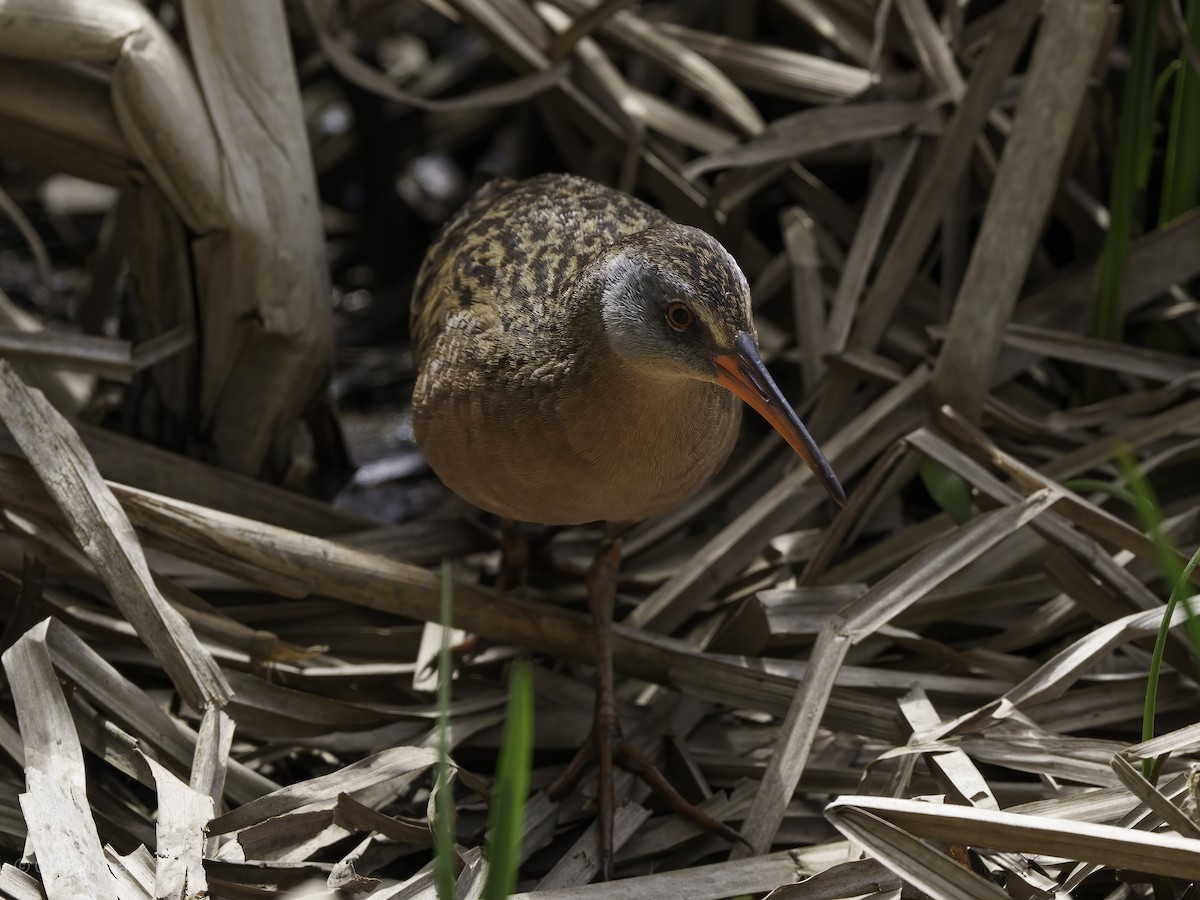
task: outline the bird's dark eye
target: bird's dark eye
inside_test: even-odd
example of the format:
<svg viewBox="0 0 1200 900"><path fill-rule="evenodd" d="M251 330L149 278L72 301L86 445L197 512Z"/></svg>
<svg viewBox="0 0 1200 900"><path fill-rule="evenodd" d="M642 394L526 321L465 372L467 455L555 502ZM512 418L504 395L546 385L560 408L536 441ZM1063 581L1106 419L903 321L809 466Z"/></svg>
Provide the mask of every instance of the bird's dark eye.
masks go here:
<svg viewBox="0 0 1200 900"><path fill-rule="evenodd" d="M689 328L694 322L694 316L690 308L686 305L680 302L673 302L666 308L666 318L670 326L678 331L683 331Z"/></svg>

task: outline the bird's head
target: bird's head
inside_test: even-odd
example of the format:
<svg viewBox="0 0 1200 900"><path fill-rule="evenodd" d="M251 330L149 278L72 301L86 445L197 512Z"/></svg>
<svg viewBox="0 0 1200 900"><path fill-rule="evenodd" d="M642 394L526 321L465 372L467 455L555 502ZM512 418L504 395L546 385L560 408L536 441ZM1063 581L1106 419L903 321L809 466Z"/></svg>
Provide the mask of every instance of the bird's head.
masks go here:
<svg viewBox="0 0 1200 900"><path fill-rule="evenodd" d="M782 435L818 477L834 500L844 507L846 496L830 465L766 369L760 355L752 319L749 286L734 258L717 240L702 230L670 223L634 234L610 246L595 263L591 288L599 293L602 330L612 350L649 378L689 378L720 384L753 407Z"/></svg>

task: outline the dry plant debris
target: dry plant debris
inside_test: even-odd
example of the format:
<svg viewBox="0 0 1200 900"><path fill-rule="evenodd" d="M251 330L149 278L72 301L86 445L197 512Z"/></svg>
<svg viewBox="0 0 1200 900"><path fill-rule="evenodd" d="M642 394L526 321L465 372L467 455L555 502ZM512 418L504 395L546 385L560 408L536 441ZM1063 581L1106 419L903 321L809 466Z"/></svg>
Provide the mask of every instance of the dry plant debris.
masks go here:
<svg viewBox="0 0 1200 900"><path fill-rule="evenodd" d="M518 894L520 898L1155 898L1194 896L1200 877L1198 667L1185 607L1165 604L1200 539L1200 305L1200 209L1156 218L1167 130L1151 134L1123 285L1123 342L1099 338L1090 327L1138 4L1077 0L929 4L924 0L762 0L748 3L557 0L293 0L289 2L0 0L0 579L5 687L0 713L0 896L8 898L435 897L433 788L439 736L440 559L454 559L453 627L483 642L458 662L448 711L458 897L481 897L487 864L481 850L511 658L535 655L536 743ZM599 532L536 533L529 585L498 594L495 525L447 495L423 466L407 428L406 295L429 237L484 176L568 169L636 192L724 240L751 278L763 351L850 490L841 512L755 421L726 472L685 507L631 534L614 643L626 731L708 813L735 825L749 846L731 848L661 810L639 781L618 779L618 881L590 885L597 866L588 786L556 805L542 793L589 728L591 640L580 579ZM1200 72L1185 33L1200 4L1166 1L1158 18L1156 67ZM1148 531L1119 455L1126 454L1154 488L1162 524ZM1168 623L1151 728L1142 722L1163 617ZM332 365L337 413L320 396ZM346 446L360 468L344 483Z"/></svg>

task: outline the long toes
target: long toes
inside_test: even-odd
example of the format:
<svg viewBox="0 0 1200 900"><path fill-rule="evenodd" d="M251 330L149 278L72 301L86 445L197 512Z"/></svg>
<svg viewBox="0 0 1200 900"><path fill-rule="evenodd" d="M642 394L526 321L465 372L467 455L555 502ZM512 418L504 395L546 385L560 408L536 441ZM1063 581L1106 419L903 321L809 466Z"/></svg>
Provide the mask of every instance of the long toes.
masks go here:
<svg viewBox="0 0 1200 900"><path fill-rule="evenodd" d="M590 734L588 739L582 744L567 767L547 789L547 796L552 800L559 801L566 797L579 782L595 758L596 752L596 743Z"/></svg>
<svg viewBox="0 0 1200 900"><path fill-rule="evenodd" d="M706 831L722 837L732 843L742 843L749 847L749 842L731 827L709 815L684 798L643 754L627 743L621 742L616 747L614 752L621 765L644 781L647 785L664 799L675 813Z"/></svg>

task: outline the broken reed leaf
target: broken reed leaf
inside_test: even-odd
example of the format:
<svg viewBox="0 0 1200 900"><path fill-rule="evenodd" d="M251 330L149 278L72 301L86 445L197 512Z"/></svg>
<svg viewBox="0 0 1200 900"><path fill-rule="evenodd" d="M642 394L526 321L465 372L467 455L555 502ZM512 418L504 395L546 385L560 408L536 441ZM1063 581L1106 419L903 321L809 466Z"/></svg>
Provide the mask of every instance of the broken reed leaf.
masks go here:
<svg viewBox="0 0 1200 900"><path fill-rule="evenodd" d="M850 844L841 840L815 844L741 860L697 866L681 870L622 878L616 881L525 893L513 894L509 900L627 900L644 897L679 897L691 900L720 900L738 895L765 892L786 884L794 884L806 880L808 875L846 861Z"/></svg>
<svg viewBox="0 0 1200 900"><path fill-rule="evenodd" d="M376 833L396 842L429 847L435 847L435 839L431 829L432 821L390 816L370 807L344 793L339 795L333 818L333 823L350 831ZM451 874L450 887L453 888L453 863L451 863ZM453 847L450 854L453 858Z"/></svg>
<svg viewBox="0 0 1200 900"><path fill-rule="evenodd" d="M193 251L196 326L204 339L197 344L195 402L206 424L206 442L220 465L246 474L263 472L283 431L295 427L320 394L332 370L331 310L326 300L329 280L320 201L286 11L272 4L241 6L234 15L211 3L182 0L178 6L187 38L187 55L165 33L161 52L128 53L130 65L113 68L113 84L141 76L145 92L162 95L159 109L133 98L116 104L124 131L144 116L142 142L164 144L157 186L165 192L212 192L211 223L184 222L193 231L211 238L201 252ZM141 60L155 60L171 51L180 58L181 71L157 83ZM184 127L209 133L194 147L178 147L184 136L171 133ZM183 80L195 80L196 106L179 103ZM196 171L181 171L184 154L202 157Z"/></svg>
<svg viewBox="0 0 1200 900"><path fill-rule="evenodd" d="M153 853L147 848L145 844L141 844L128 854L121 855L111 846L105 846L105 856L110 870L118 887L118 895L122 900L126 897L148 900L156 895L156 860Z"/></svg>
<svg viewBox="0 0 1200 900"><path fill-rule="evenodd" d="M1122 828L1145 830L1159 826L1157 815L1144 804L1139 803L1110 823ZM1102 863L1079 863L1062 882L1062 890L1073 891L1090 876L1104 867ZM1162 786L1159 792L1172 803L1182 805L1188 792L1187 776L1181 773ZM1127 796L1137 799L1122 786Z"/></svg>
<svg viewBox="0 0 1200 900"><path fill-rule="evenodd" d="M1158 633L1161 626L1171 627L1184 623L1184 611L1176 609L1166 617L1158 608L1131 614L1107 623L1089 632L1055 655L1028 677L1011 689L998 702L1005 708L1020 707L1061 695L1080 678L1083 673L1097 664L1107 654L1116 648L1131 641Z"/></svg>
<svg viewBox="0 0 1200 900"><path fill-rule="evenodd" d="M814 220L802 206L793 206L785 209L780 218L785 250L791 272L792 290L796 332L798 336L801 359L802 383L806 393L812 393L826 368L821 358L825 328L825 304L821 273L822 264L815 234L816 226Z"/></svg>
<svg viewBox="0 0 1200 900"><path fill-rule="evenodd" d="M827 623L818 636L809 659L807 676L794 696L779 731L776 748L771 757L757 793L740 832L746 843L734 846L730 859L740 859L753 854L766 852L774 840L787 807L811 754L818 729L831 695L835 678L851 647L851 640L838 632L834 623Z"/></svg>
<svg viewBox="0 0 1200 900"><path fill-rule="evenodd" d="M897 891L902 888L901 880L879 861L873 859L850 860L830 867L806 880L800 885L779 887L766 896L765 900L840 900L847 897L868 896Z"/></svg>
<svg viewBox="0 0 1200 900"><path fill-rule="evenodd" d="M913 885L936 900L1000 900L1009 896L1005 891L946 854L938 851L913 835L884 818L849 804L836 801L826 811L826 816L842 834L868 849L872 855L903 880L906 885ZM950 837L951 844L966 849L957 838Z"/></svg>
<svg viewBox="0 0 1200 900"><path fill-rule="evenodd" d="M860 642L891 621L896 615L1007 536L1019 530L1050 507L1056 499L1050 491L1041 491L1015 504L982 515L955 530L947 538L925 550L851 602L828 621L817 638L801 688L794 697L780 731L778 743L742 832L752 849L763 853L773 840L808 758L837 676L852 645ZM745 847L734 849L734 859L745 855Z"/></svg>
<svg viewBox="0 0 1200 900"><path fill-rule="evenodd" d="M28 830L28 842L37 859L40 874L50 897L94 897L98 900L117 900L116 886L105 861L96 822L88 798L83 755L76 728L52 662L46 636L52 620L45 620L28 631L3 654L3 665L12 695L23 744L25 792L20 795L20 805Z"/></svg>
<svg viewBox="0 0 1200 900"><path fill-rule="evenodd" d="M195 342L191 330L181 327L135 345L123 339L46 330L32 331L10 328L0 328L0 354L5 359L35 362L58 369L87 373L124 384L132 382L136 374L182 351Z"/></svg>
<svg viewBox="0 0 1200 900"><path fill-rule="evenodd" d="M999 809L999 803L986 780L964 750L950 745L940 752L936 750L928 753L926 763L940 774L942 782L949 786L948 793L955 795L954 801L961 804L978 806L990 809ZM918 742L923 735L936 734L943 721L924 691L917 687L900 699L899 710L914 732L910 743Z"/></svg>
<svg viewBox="0 0 1200 900"><path fill-rule="evenodd" d="M5 862L0 869L0 892L14 900L46 900L41 884L36 878L11 863Z"/></svg>
<svg viewBox="0 0 1200 900"><path fill-rule="evenodd" d="M398 88L384 73L364 62L344 47L314 20L313 27L324 57L346 80L365 90L403 106L414 107L423 111L444 113L478 111L510 106L528 101L559 85L568 75L568 66L563 62L535 72L455 98L430 98ZM302 7L309 8L305 2Z"/></svg>
<svg viewBox="0 0 1200 900"><path fill-rule="evenodd" d="M855 349L875 350L894 318L895 311L921 265L933 234L942 222L946 206L973 155L979 137L1005 83L1026 46L1026 38L1042 12L1040 0L1010 0L1001 7L988 46L973 71L966 92L940 133L930 161L921 169L923 174L864 300L848 346ZM831 390L829 403L842 399Z"/></svg>
<svg viewBox="0 0 1200 900"><path fill-rule="evenodd" d="M869 70L820 56L774 45L746 41L669 22L659 22L657 27L720 67L734 82L768 94L811 102L826 102L856 97L871 87L874 78Z"/></svg>
<svg viewBox="0 0 1200 900"><path fill-rule="evenodd" d="M838 615L835 627L858 643L968 564L1048 510L1058 499L1052 491L1044 488L1013 504L984 514L961 526L940 542L926 549L847 605Z"/></svg>
<svg viewBox="0 0 1200 900"><path fill-rule="evenodd" d="M194 790L153 759L146 757L146 761L153 774L157 795L159 813L155 826L155 883L157 896L202 897L209 891L204 865L206 834L204 828L213 817L214 807L213 799Z"/></svg>
<svg viewBox="0 0 1200 900"><path fill-rule="evenodd" d="M420 747L397 747L373 755L341 768L332 773L289 785L251 801L211 821L208 828L210 834L224 834L239 830L310 804L321 803L333 806L339 793L360 790L412 772L416 772L437 765L437 750Z"/></svg>
<svg viewBox="0 0 1200 900"><path fill-rule="evenodd" d="M271 818L259 824L248 826L237 833L236 843L240 853L248 859L263 860L275 857L283 850L317 842L323 833L327 833L337 814L337 807L327 807L310 810L303 809Z"/></svg>
<svg viewBox="0 0 1200 900"><path fill-rule="evenodd" d="M1032 724L1024 725L1005 716L1006 710L1002 704L997 709L997 718L986 731L987 737L969 733L960 736L959 745L976 764L1001 766L1010 771L1021 772L1093 786L1110 787L1120 783L1111 767L1111 758L1123 749L1121 742L1059 735ZM961 728L958 720L950 720L939 731L955 731Z"/></svg>
<svg viewBox="0 0 1200 900"><path fill-rule="evenodd" d="M1130 758L1145 759L1169 753L1185 753L1200 748L1200 723L1194 723L1158 736L1148 741L1144 741L1129 747L1125 752Z"/></svg>
<svg viewBox="0 0 1200 900"><path fill-rule="evenodd" d="M875 144L881 163L848 252L829 315L826 335L830 353L835 354L845 350L870 273L872 264L883 241L885 230L895 211L896 203L909 175L920 144L919 138L911 136L885 139Z"/></svg>
<svg viewBox="0 0 1200 900"><path fill-rule="evenodd" d="M948 403L971 421L979 422L990 389L1006 326L1011 317L1040 238L1041 227L1056 195L1078 115L1105 30L1109 8L1107 0L1081 0L1047 7L982 222L951 313L946 339L937 360L932 387L936 404Z"/></svg>
<svg viewBox="0 0 1200 900"><path fill-rule="evenodd" d="M597 845L597 829L594 824L587 828L571 848L537 884L537 893L586 884L595 878L598 869L592 849ZM623 862L626 858L627 842L651 816L651 812L639 803L629 800L615 810L613 828L614 846L618 848Z"/></svg>
<svg viewBox="0 0 1200 900"><path fill-rule="evenodd" d="M177 771L200 770L195 759L199 736L183 722L164 711L154 699L61 622L51 618L48 623L46 641L56 670L76 686L76 690L136 739L153 748L159 761L172 763ZM234 802L246 802L278 788L277 784L238 760L226 758L225 789L227 797Z"/></svg>
<svg viewBox="0 0 1200 900"><path fill-rule="evenodd" d="M230 754L234 733L235 723L225 711L211 706L204 711L198 733L189 780L189 788L211 799L214 809L224 795L230 760Z"/></svg>
<svg viewBox="0 0 1200 900"><path fill-rule="evenodd" d="M594 32L606 21L622 9L632 4L634 0L602 0L589 9L582 12L573 20L569 20L569 26L558 35L550 45L549 52L552 59L563 60L580 41Z"/></svg>
<svg viewBox="0 0 1200 900"><path fill-rule="evenodd" d="M0 352L6 360L30 360L94 374L128 383L135 373L131 343L125 340L91 335L81 335L52 331L27 331L0 327Z"/></svg>
<svg viewBox="0 0 1200 900"><path fill-rule="evenodd" d="M918 0L897 0L896 4L901 18L912 39L919 63L935 93L947 94L956 101L961 100L965 84L954 57L954 52L928 5Z"/></svg>
<svg viewBox="0 0 1200 900"><path fill-rule="evenodd" d="M359 893L376 892L383 884L382 879L360 872L360 868L366 869L370 864L369 854L374 843L374 838L368 835L361 840L338 860L332 864L325 886L328 890L343 894L347 892Z"/></svg>
<svg viewBox="0 0 1200 900"><path fill-rule="evenodd" d="M60 413L48 404L41 392L26 387L7 362L0 360L0 414L64 517L73 535L97 570L123 615L134 626L145 645L155 654L183 697L199 710L212 703L222 707L232 692L211 655L203 648L185 619L167 603L152 578L139 540L127 516L102 477L75 430Z"/></svg>
<svg viewBox="0 0 1200 900"><path fill-rule="evenodd" d="M843 106L814 108L780 118L770 123L760 135L736 147L705 156L686 165L682 170L685 177L691 179L715 169L741 168L800 158L807 154L855 142L873 140L896 135L928 122L932 112L924 102L891 102L857 103Z"/></svg>
<svg viewBox="0 0 1200 900"><path fill-rule="evenodd" d="M952 407L943 405L939 411L941 425L957 440L975 453L1013 477L1017 483L1031 489L1050 490L1060 495L1061 503L1056 514L1070 520L1094 536L1111 542L1150 562L1159 563L1167 556L1176 556L1181 567L1183 558L1174 548L1157 545L1141 532L1074 494L1067 494L1054 479L1077 472L1075 459L1065 455L1046 465L1044 473L1037 471L1002 450ZM1164 427L1169 434L1182 427L1186 416L1200 413L1200 401L1177 407L1174 415L1169 414L1139 423L1080 449L1092 454L1108 446L1123 447L1123 437L1139 445L1153 438L1158 428ZM1009 498L1017 492L970 464L977 473L975 487L997 498ZM1066 544L1081 546L1078 535L1063 531L1052 516L1050 527L1061 536ZM1147 589L1139 584L1135 590L1144 594ZM918 440L925 442L928 438L923 434Z"/></svg>
<svg viewBox="0 0 1200 900"><path fill-rule="evenodd" d="M1177 833L1182 836L1194 839L1200 839L1200 827L1188 815L1166 796L1144 775L1138 771L1121 755L1117 754L1111 760L1112 768L1124 785L1147 807Z"/></svg>
<svg viewBox="0 0 1200 900"><path fill-rule="evenodd" d="M1196 373L1194 362L1190 357L1081 335L1059 329L1044 328L1013 322L1006 327L1003 340L1005 346L1034 353L1039 356L1076 362L1165 382L1194 378ZM929 333L936 338L944 337L946 330L941 325L929 328Z"/></svg>
<svg viewBox="0 0 1200 900"><path fill-rule="evenodd" d="M1200 879L1200 841L1165 833L1148 833L1106 825L930 803L921 801L878 797L843 797L826 807L826 814L837 825L848 811L851 817L865 815L884 821L920 839L946 841L981 847L1099 862L1110 867L1194 880Z"/></svg>
<svg viewBox="0 0 1200 900"><path fill-rule="evenodd" d="M631 10L618 10L602 25L602 31L634 52L662 67L700 95L738 127L746 135L756 135L764 129L764 122L757 108L735 84L718 68L702 56L668 35ZM554 0L555 4L575 16L585 15L591 6L586 0Z"/></svg>

